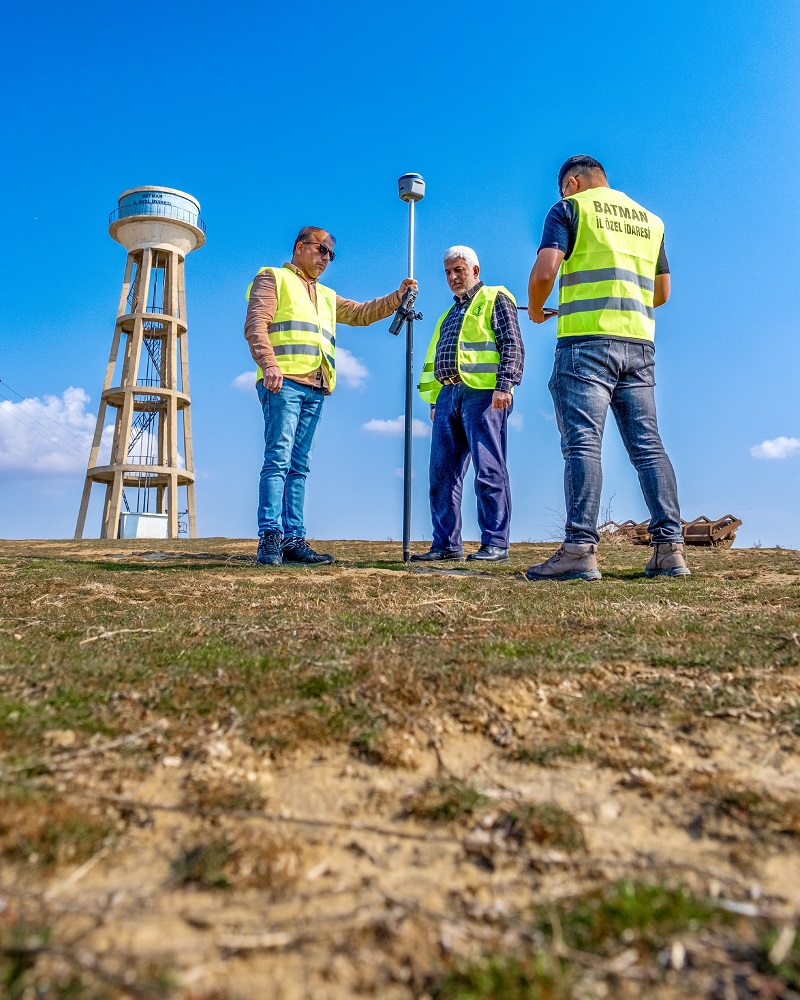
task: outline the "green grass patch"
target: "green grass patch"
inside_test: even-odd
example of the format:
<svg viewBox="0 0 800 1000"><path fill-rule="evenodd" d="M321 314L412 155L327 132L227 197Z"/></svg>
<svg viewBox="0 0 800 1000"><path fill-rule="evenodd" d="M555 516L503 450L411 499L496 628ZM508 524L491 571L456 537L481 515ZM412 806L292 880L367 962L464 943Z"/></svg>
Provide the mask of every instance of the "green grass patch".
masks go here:
<svg viewBox="0 0 800 1000"><path fill-rule="evenodd" d="M562 740L554 743L546 743L536 747L521 746L515 749L512 754L513 758L522 762L535 764L539 766L548 766L559 760L573 761L591 758L593 752L582 743L569 740Z"/></svg>
<svg viewBox="0 0 800 1000"><path fill-rule="evenodd" d="M571 902L552 907L548 913L541 913L536 922L537 929L549 940L558 937L570 948L595 954L610 955L628 945L651 952L661 947L670 936L710 925L730 924L732 918L713 904L694 895L684 886L673 887L651 883L620 880Z"/></svg>
<svg viewBox="0 0 800 1000"><path fill-rule="evenodd" d="M510 954L494 953L469 961L456 961L434 979L428 990L433 1000L572 1000L574 996L615 995L615 977L603 971L597 959L609 959L626 949L635 948L643 959L651 960L675 935L728 928L733 922L732 916L683 888L623 880L537 912L531 930L531 949ZM604 993L580 991L580 973L583 968L598 969ZM567 956L578 953L595 958L592 962L572 963Z"/></svg>
<svg viewBox="0 0 800 1000"><path fill-rule="evenodd" d="M182 852L171 864L172 879L175 885L181 887L192 887L204 890L226 889L231 885L225 869L231 859L231 847L227 837L223 835L214 838L205 843L197 844Z"/></svg>
<svg viewBox="0 0 800 1000"><path fill-rule="evenodd" d="M564 965L542 951L526 956L504 955L491 955L473 962L458 962L453 969L443 974L428 990L433 1000L571 1000L573 977Z"/></svg>
<svg viewBox="0 0 800 1000"><path fill-rule="evenodd" d="M486 797L470 784L453 777L430 779L416 792L405 800L405 812L407 816L435 821L453 821L470 817L489 801Z"/></svg>
<svg viewBox="0 0 800 1000"><path fill-rule="evenodd" d="M319 673L308 677L297 685L296 690L298 696L307 699L314 699L330 693L338 691L351 685L355 676L350 670L335 669L327 673Z"/></svg>

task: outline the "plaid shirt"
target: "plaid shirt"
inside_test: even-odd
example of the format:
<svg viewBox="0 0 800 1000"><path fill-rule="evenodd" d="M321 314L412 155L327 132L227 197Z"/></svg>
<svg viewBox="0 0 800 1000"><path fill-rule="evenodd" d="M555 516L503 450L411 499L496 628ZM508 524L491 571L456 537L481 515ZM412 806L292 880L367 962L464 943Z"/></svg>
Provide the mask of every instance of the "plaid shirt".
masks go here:
<svg viewBox="0 0 800 1000"><path fill-rule="evenodd" d="M524 363L524 348L515 305L506 293L500 292L496 297L492 313L491 324L500 358L496 387L498 391L508 392L521 382ZM434 377L441 382L458 377L457 356L459 338L465 312L474 296L484 283L479 282L469 290L464 298L454 297L455 303L442 322L434 363Z"/></svg>

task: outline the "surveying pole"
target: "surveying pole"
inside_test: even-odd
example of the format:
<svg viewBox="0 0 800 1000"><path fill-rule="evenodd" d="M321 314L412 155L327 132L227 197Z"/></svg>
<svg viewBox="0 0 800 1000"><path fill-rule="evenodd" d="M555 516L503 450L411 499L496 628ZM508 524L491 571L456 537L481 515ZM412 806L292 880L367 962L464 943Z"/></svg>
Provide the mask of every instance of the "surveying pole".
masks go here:
<svg viewBox="0 0 800 1000"><path fill-rule="evenodd" d="M413 325L415 319L422 319L422 315L414 311L416 289L408 289L404 295L389 331L397 334L404 320L406 327L406 355L404 429L404 496L403 519L403 562L410 562L412 453L413 367ZM419 173L406 173L398 179L399 198L409 204L409 219L408 278L414 278L415 204L425 196L425 181Z"/></svg>

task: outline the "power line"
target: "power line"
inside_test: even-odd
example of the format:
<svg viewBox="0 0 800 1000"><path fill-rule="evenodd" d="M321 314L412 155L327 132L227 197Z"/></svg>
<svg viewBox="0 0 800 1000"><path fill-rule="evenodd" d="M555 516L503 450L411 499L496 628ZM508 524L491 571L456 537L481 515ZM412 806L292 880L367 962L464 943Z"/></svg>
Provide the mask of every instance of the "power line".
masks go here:
<svg viewBox="0 0 800 1000"><path fill-rule="evenodd" d="M10 416L27 429L35 434L37 432L35 428L21 419L19 415L12 411L8 411ZM85 460L85 456L81 455L74 451L72 453L69 457L74 457L79 458L83 461ZM56 445L54 446L66 453L66 448L65 448L57 442L51 441L50 443Z"/></svg>
<svg viewBox="0 0 800 1000"><path fill-rule="evenodd" d="M9 385L7 381L0 379L0 385L4 386L14 395L18 397L21 403L15 403L2 393L2 389L0 389L0 395L14 406L24 403L40 413L49 421L53 424L55 429L48 432L53 433L68 445L72 445L72 439L66 437L61 433L62 429L61 425L42 408L34 403L32 399L23 397L19 392ZM36 420L32 415L26 413L31 419Z"/></svg>
<svg viewBox="0 0 800 1000"><path fill-rule="evenodd" d="M46 438L50 444L65 452L69 450L76 458L86 461L87 456L77 448L73 441L54 431L36 419L32 414L22 411L22 415L42 429L39 431L20 417L20 404L15 403L0 390L0 398L9 403L14 409L7 411L9 415L35 434Z"/></svg>
<svg viewBox="0 0 800 1000"><path fill-rule="evenodd" d="M9 415L35 434L39 433L41 437L47 435L48 441L63 451L70 450L73 456L84 462L87 460L87 455L78 449L72 440L48 427L29 413L20 409L21 404L13 402L0 388L0 398L8 402L13 409L7 411ZM32 421L40 427L44 433L37 431L35 427L21 419L20 412L28 419ZM6 383L1 383L13 391ZM47 418L55 424L51 417ZM22 402L29 402L23 398ZM42 408L33 407L37 410Z"/></svg>

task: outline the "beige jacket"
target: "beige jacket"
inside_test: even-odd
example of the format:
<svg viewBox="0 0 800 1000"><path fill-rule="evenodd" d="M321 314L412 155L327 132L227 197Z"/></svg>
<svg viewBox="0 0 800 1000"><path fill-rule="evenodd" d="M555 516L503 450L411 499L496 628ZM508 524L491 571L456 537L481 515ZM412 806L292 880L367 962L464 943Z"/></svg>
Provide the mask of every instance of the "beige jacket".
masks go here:
<svg viewBox="0 0 800 1000"><path fill-rule="evenodd" d="M277 364L269 335L269 330L277 309L277 295L275 279L271 271L262 271L255 277L251 291L245 320L244 335L248 343L253 360L262 370ZM366 326L390 316L398 308L401 298L399 291L362 303L336 296L336 322L350 326ZM323 366L306 375L285 376L293 381L320 387L329 395L330 389ZM291 269L305 284L311 301L316 305L316 281L308 278L292 263L284 263L284 267Z"/></svg>

